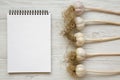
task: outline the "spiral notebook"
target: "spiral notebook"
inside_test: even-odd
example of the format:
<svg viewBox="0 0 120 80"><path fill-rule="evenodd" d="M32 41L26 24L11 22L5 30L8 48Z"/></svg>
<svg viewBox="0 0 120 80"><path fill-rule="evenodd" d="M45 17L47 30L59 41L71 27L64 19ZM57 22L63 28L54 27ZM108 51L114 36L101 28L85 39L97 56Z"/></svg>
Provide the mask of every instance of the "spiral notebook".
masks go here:
<svg viewBox="0 0 120 80"><path fill-rule="evenodd" d="M7 69L8 73L12 73L31 72L51 72L51 14L47 11L49 10L9 10L9 12L7 15L7 51L8 58L7 61Z"/></svg>

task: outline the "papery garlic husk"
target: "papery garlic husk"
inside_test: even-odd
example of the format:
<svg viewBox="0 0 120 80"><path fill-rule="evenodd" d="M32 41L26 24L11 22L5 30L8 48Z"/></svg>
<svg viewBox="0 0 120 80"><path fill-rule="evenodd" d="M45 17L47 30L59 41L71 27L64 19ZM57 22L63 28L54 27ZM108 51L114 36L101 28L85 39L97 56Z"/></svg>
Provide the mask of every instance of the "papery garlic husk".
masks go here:
<svg viewBox="0 0 120 80"><path fill-rule="evenodd" d="M76 57L77 61L83 61L86 57L86 51L82 48L77 48L76 51Z"/></svg>
<svg viewBox="0 0 120 80"><path fill-rule="evenodd" d="M85 23L83 19L80 17L76 17L75 20L76 25L76 29L80 31L81 30L85 27Z"/></svg>
<svg viewBox="0 0 120 80"><path fill-rule="evenodd" d="M85 69L84 65L80 64L76 66L76 75L79 77L84 77L86 73L86 69Z"/></svg>

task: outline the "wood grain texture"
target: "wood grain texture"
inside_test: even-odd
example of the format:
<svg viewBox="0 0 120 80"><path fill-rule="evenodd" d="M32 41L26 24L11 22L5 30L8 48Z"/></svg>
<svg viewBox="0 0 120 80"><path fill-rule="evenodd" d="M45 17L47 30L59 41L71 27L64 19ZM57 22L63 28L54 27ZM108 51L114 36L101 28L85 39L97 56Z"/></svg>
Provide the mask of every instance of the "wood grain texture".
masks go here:
<svg viewBox="0 0 120 80"><path fill-rule="evenodd" d="M54 80L74 80L74 79L70 77L66 71L66 65L64 61L65 55L66 55L66 51L68 51L70 47L68 49L68 41L65 40L60 34L60 33L64 26L63 25L63 19L61 14L64 9L70 4L75 1L73 0L0 0L0 80ZM9 9L48 9L52 14L52 72L49 74L9 74L8 75L6 67L7 65L6 59L7 61L7 42L6 44L7 36L7 25L6 21L7 21L6 15ZM120 58L119 56L117 57L99 57L88 59L83 63L85 64L87 69L104 70L120 70ZM88 26L82 31L88 39L89 38L98 38L114 36L120 36L120 27L116 26L107 25L91 25L93 26ZM102 43L88 44L84 46L84 47L88 53L95 52L120 52L120 40L115 40L117 41L106 42ZM90 6L107 9L109 10L120 11L120 0L81 0L86 6ZM100 20L106 20L120 22L120 16L110 15L105 14L101 13L92 12L88 12L83 15L83 18L87 19L91 19L91 20L95 19ZM107 80L105 79L112 80L120 80L120 75L110 76L103 76L87 75L86 77L79 79L82 80Z"/></svg>

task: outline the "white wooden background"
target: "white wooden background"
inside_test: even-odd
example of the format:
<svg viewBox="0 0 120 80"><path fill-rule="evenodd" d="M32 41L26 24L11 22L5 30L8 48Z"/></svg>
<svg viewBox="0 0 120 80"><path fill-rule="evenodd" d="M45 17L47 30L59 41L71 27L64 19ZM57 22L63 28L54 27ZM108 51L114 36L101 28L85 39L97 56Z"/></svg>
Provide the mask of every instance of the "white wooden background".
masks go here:
<svg viewBox="0 0 120 80"><path fill-rule="evenodd" d="M70 47L67 46L69 46L67 41L60 35L60 33L63 28L63 20L61 14L62 12L66 7L67 6L73 2L75 1L73 0L0 0L0 80L54 80L72 80L74 79L70 77L66 71L66 65L64 61L66 51L68 51ZM6 34L7 29L7 25L6 20L7 20L6 15L9 9L48 9L52 14L52 72L49 74L8 74L6 69L7 63L7 42L6 44L7 36L7 32ZM84 63L85 67L86 65L87 70L119 70L120 72L120 57L97 57L95 58L87 59ZM83 32L86 36L88 38L96 38L105 37L116 36L120 36L120 27L116 26L107 25L92 25L94 26L89 26L84 29ZM102 43L90 44L85 45L84 47L88 53L97 52L120 52L120 40L115 40L117 41L106 42ZM90 6L107 9L109 10L120 11L120 0L81 0L86 6ZM90 13L86 13L82 16L86 19L90 19L105 20L120 22L120 16L112 15L107 15L102 13L88 12ZM120 80L120 75L108 76L103 76L87 75L86 77L79 79L82 80L107 80L105 79L112 80Z"/></svg>

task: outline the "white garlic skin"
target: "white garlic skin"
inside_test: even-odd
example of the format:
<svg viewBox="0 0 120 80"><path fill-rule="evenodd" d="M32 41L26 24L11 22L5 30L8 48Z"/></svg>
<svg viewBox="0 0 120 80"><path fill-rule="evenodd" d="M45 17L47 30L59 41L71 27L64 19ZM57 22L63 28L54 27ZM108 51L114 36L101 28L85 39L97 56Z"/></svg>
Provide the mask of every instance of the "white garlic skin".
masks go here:
<svg viewBox="0 0 120 80"><path fill-rule="evenodd" d="M81 31L79 30L81 30L85 27L85 23L83 19L80 17L76 17L75 20L77 30Z"/></svg>
<svg viewBox="0 0 120 80"><path fill-rule="evenodd" d="M79 16L84 13L85 9L83 4L79 1L76 1L73 5L75 9L77 17L78 16Z"/></svg>
<svg viewBox="0 0 120 80"><path fill-rule="evenodd" d="M76 75L79 77L84 77L86 73L86 69L85 69L84 65L80 64L76 66Z"/></svg>
<svg viewBox="0 0 120 80"><path fill-rule="evenodd" d="M74 34L74 35L76 38L76 45L79 47L83 46L85 43L85 39L83 34L79 32L77 33Z"/></svg>
<svg viewBox="0 0 120 80"><path fill-rule="evenodd" d="M86 57L86 51L82 48L77 48L76 51L76 55L77 61L81 61L85 59Z"/></svg>
<svg viewBox="0 0 120 80"><path fill-rule="evenodd" d="M79 32L77 33L76 33L73 35L77 38L82 37L84 37L83 33Z"/></svg>
<svg viewBox="0 0 120 80"><path fill-rule="evenodd" d="M76 39L77 41L76 40L76 45L79 47L83 46L85 43L85 38L84 37L80 37Z"/></svg>

